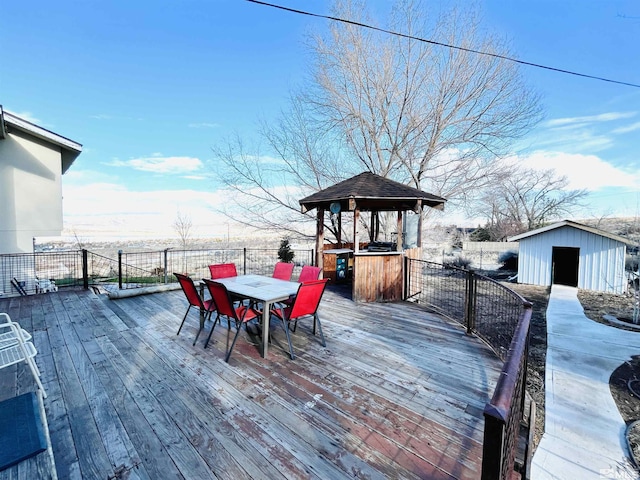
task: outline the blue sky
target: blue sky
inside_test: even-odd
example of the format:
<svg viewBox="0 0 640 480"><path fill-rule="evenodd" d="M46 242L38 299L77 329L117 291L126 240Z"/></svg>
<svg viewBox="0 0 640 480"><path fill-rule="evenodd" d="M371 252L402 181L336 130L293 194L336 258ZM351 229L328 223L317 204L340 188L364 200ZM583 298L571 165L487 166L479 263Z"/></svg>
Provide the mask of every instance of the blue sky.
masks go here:
<svg viewBox="0 0 640 480"><path fill-rule="evenodd" d="M133 1L58 1L4 2L0 18L3 43L0 67L0 103L6 109L82 144L84 151L63 179L65 227L86 236L98 232L114 234L171 233L171 224L179 211L192 217L196 234L206 236L227 231L226 220L215 213L213 206L225 201L211 158L211 148L236 133L250 140L255 134L258 119L273 119L286 106L288 90L303 82L309 59L303 45L305 31L325 29L327 20L301 16L239 0L153 2ZM523 67L525 78L542 96L546 120L514 149L514 156L533 167L553 167L570 177L572 187L590 189L588 203L578 216L640 215L640 89ZM575 71L640 84L640 4L635 0L511 1L479 0L486 27L508 38L516 55L523 60ZM273 0L282 5L328 15L328 1ZM446 3L424 1L425 8L435 8Z"/></svg>

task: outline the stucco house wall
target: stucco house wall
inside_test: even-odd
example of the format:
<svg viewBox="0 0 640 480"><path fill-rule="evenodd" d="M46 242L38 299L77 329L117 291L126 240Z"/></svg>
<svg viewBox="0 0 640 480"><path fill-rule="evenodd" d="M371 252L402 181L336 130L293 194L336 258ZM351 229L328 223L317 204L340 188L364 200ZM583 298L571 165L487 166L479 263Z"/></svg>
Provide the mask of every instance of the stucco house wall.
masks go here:
<svg viewBox="0 0 640 480"><path fill-rule="evenodd" d="M564 221L557 224L510 238L511 241L519 240L518 283L546 286L552 285L553 273L553 247L579 248L577 287L589 290L620 294L626 291L625 255L626 249L626 239L570 221Z"/></svg>
<svg viewBox="0 0 640 480"><path fill-rule="evenodd" d="M81 151L81 145L35 125L7 112L3 112L0 106L0 253L12 253L33 252L33 237L60 235L63 228L62 199L62 175Z"/></svg>

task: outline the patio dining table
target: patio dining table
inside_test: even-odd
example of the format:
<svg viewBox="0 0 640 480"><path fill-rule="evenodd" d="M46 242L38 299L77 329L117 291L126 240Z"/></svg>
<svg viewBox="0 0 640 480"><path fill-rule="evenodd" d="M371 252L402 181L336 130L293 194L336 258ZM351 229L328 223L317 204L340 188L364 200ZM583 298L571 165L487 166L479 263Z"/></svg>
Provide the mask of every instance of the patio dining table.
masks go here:
<svg viewBox="0 0 640 480"><path fill-rule="evenodd" d="M262 357L266 358L268 350L270 311L273 304L283 301L296 294L300 284L296 282L282 280L267 276L251 274L232 277L220 278L216 279L215 281L225 285L228 291L232 294L258 302L262 303L263 307L262 322Z"/></svg>

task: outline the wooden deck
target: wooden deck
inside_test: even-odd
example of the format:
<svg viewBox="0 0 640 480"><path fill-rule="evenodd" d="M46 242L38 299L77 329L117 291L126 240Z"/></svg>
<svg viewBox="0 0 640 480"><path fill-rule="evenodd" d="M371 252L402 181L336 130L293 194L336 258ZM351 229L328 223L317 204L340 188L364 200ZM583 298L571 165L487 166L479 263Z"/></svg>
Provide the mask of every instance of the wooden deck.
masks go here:
<svg viewBox="0 0 640 480"><path fill-rule="evenodd" d="M228 365L223 360L227 339L226 322L216 328L208 349L204 349L205 334L192 346L198 323L198 313L191 313L180 336L175 335L187 305L181 290L115 300L83 290L63 290L59 292L0 300L0 308L32 333L39 352L37 360L48 395L45 405L58 475L61 479L113 479L218 478L233 479L445 478L478 479L480 475L484 406L493 391L502 365L483 343L465 334L462 328L407 303L357 305L336 291L326 291L320 310L327 348L311 335L309 325L301 324L292 336L297 359L291 361L283 348L287 344L281 326L273 323L273 340L268 359L262 359L248 334L243 332ZM0 370L0 400L35 389L35 383L24 366ZM39 456L0 474L0 478L39 478L38 465L46 462Z"/></svg>

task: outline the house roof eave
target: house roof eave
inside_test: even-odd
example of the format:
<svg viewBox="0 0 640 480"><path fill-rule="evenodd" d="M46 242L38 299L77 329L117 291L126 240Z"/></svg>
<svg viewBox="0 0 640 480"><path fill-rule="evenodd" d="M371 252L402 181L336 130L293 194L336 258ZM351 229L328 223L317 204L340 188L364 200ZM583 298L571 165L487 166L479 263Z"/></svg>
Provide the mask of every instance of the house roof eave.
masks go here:
<svg viewBox="0 0 640 480"><path fill-rule="evenodd" d="M6 134L12 128L40 139L61 149L62 163L62 173L64 174L69 168L82 151L82 145L72 140L32 123L5 110L0 106L0 139L5 138Z"/></svg>

